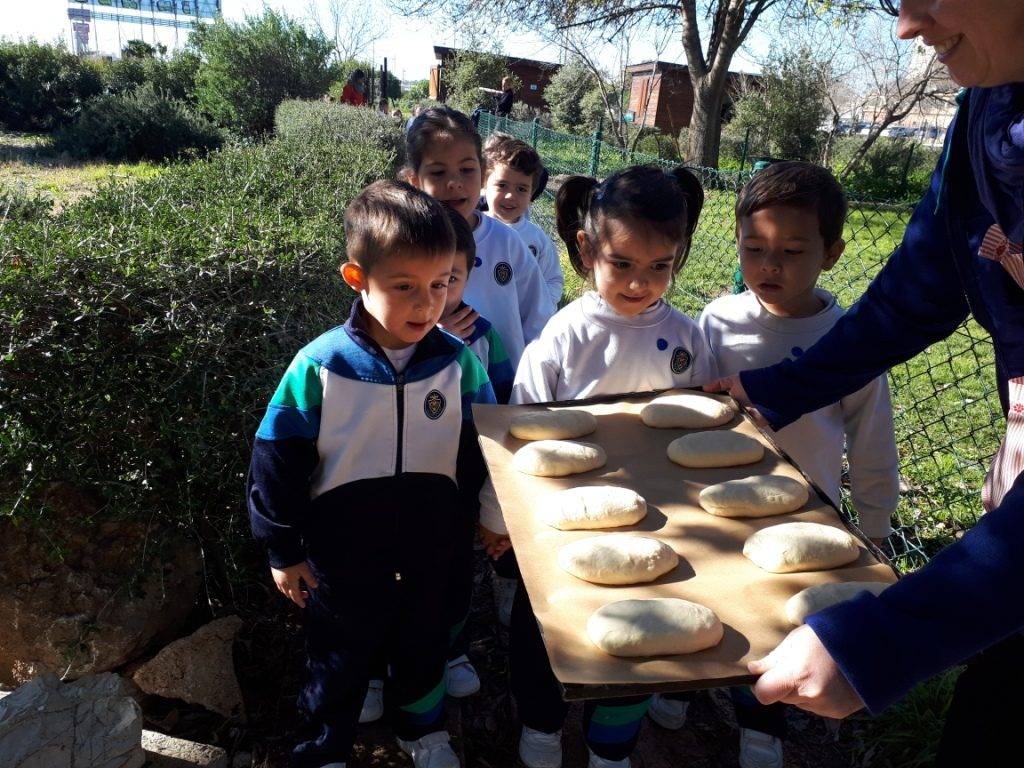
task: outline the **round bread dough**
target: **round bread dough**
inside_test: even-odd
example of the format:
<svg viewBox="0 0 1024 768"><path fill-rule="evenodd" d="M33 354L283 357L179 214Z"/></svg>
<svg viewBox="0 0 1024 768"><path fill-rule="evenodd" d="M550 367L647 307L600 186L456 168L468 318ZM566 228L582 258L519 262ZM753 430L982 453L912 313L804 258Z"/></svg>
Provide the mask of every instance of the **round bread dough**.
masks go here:
<svg viewBox="0 0 1024 768"><path fill-rule="evenodd" d="M655 428L683 428L687 429L706 428L720 426L730 421L736 414L736 409L729 403L707 396L686 393L659 397L653 400L641 410L641 419L645 425Z"/></svg>
<svg viewBox="0 0 1024 768"><path fill-rule="evenodd" d="M717 645L724 634L723 625L715 613L703 605L675 598L621 600L604 606L593 613L587 621L587 633L590 640L602 650L610 655L627 657L684 654L696 652Z"/></svg>
<svg viewBox="0 0 1024 768"><path fill-rule="evenodd" d="M643 497L629 489L613 486L586 486L559 491L543 499L539 508L539 517L545 524L560 530L586 530L618 527L635 524L646 516L647 504Z"/></svg>
<svg viewBox="0 0 1024 768"><path fill-rule="evenodd" d="M669 545L657 539L623 533L614 533L585 538L563 546L558 553L557 562L562 569L580 579L597 584L618 585L644 583L652 581L671 570L678 564L678 555Z"/></svg>
<svg viewBox="0 0 1024 768"><path fill-rule="evenodd" d="M807 588L792 596L785 604L785 614L788 621L795 626L803 625L807 616L834 605L851 599L864 590L877 596L888 587L890 583L873 581L874 582L846 582L822 584Z"/></svg>
<svg viewBox="0 0 1024 768"><path fill-rule="evenodd" d="M531 475L545 477L560 477L589 471L604 466L607 460L605 452L599 445L590 443L555 440L542 440L530 443L517 450L513 457L512 466L520 472Z"/></svg>
<svg viewBox="0 0 1024 768"><path fill-rule="evenodd" d="M672 441L668 446L667 453L670 460L682 466L695 468L726 467L756 463L764 457L764 445L752 437L728 430L715 430L685 435Z"/></svg>
<svg viewBox="0 0 1024 768"><path fill-rule="evenodd" d="M809 491L805 484L793 478L777 475L757 475L731 480L704 488L699 495L699 502L703 509L713 515L732 518L759 518L792 512L802 507L809 499Z"/></svg>
<svg viewBox="0 0 1024 768"><path fill-rule="evenodd" d="M762 529L748 538L744 545L743 554L762 569L774 573L786 573L832 569L845 565L857 559L859 555L859 547L855 538L847 532L835 527L816 523L798 522L775 525Z"/></svg>
<svg viewBox="0 0 1024 768"><path fill-rule="evenodd" d="M512 435L519 439L532 441L539 440L562 440L582 437L595 431L597 427L596 417L590 412L574 409L540 410L527 411L514 415L511 420L509 430Z"/></svg>

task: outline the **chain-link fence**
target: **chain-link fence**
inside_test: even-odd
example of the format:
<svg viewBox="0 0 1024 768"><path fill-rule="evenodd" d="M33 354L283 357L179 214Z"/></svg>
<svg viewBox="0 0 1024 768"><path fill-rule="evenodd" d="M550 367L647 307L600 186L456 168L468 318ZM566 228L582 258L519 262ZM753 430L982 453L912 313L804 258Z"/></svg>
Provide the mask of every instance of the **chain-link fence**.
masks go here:
<svg viewBox="0 0 1024 768"><path fill-rule="evenodd" d="M948 338L890 372L895 428L900 457L901 496L888 553L902 570L914 569L972 525L981 511L980 491L989 459L995 453L1004 425L995 385L993 350L987 333L970 320ZM736 288L736 257L734 239L734 208L737 192L752 173L690 168L702 177L707 198L688 263L669 293L670 302L694 317L710 300ZM852 201L845 230L846 250L836 267L822 275L821 282L845 307L855 302L901 240L912 210L911 206ZM617 169L638 163L655 163L669 168L674 164L649 155L630 152L601 141L599 134L583 137L556 132L534 123L518 122L483 113L479 125L482 137L498 130L521 138L536 147L551 175L576 174L603 176ZM554 226L553 197L549 192L535 203L530 215L559 243ZM844 475L844 510L856 520L856 512L849 503L847 479Z"/></svg>

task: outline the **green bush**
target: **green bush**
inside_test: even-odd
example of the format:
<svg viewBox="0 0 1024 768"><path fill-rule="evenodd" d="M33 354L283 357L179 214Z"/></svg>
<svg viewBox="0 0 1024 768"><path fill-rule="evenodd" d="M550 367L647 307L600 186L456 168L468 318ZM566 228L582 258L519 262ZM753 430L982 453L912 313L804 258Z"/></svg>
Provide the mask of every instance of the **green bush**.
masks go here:
<svg viewBox="0 0 1024 768"><path fill-rule="evenodd" d="M35 42L0 42L0 124L10 130L29 131L51 131L74 120L86 100L102 91L102 83L98 71L82 59L66 50L62 45L46 45Z"/></svg>
<svg viewBox="0 0 1024 768"><path fill-rule="evenodd" d="M939 150L923 146L914 140L881 138L875 142L861 162L843 181L847 194L853 199L915 202L919 200L927 188L929 180L938 160ZM849 137L838 144L834 153L832 163L837 172L844 168L855 150L863 141L857 137Z"/></svg>
<svg viewBox="0 0 1024 768"><path fill-rule="evenodd" d="M222 536L229 550L248 539L244 513L244 479L255 429L276 383L294 353L306 342L345 319L351 296L337 273L343 254L343 214L349 200L370 181L394 173L393 154L367 144L275 140L266 144L235 144L201 162L171 164L156 178L134 183L114 181L50 219L8 223L0 240L0 324L5 330L0 367L0 488L13 492L1 509L20 497L16 514L39 515L38 491L48 480L69 479L103 495L108 512L187 527L210 543Z"/></svg>
<svg viewBox="0 0 1024 768"><path fill-rule="evenodd" d="M400 162L404 151L404 123L374 110L342 104L317 101L288 100L282 103L275 113L275 132L279 137L301 141L311 139L339 143L356 143L365 141L393 153Z"/></svg>
<svg viewBox="0 0 1024 768"><path fill-rule="evenodd" d="M176 157L189 150L209 151L220 146L223 141L222 132L206 119L196 114L184 103L164 96L156 92L151 84L146 84L125 95L104 94L87 102L76 122L58 131L54 138L54 149L80 158L101 157L113 161L159 160Z"/></svg>
<svg viewBox="0 0 1024 768"><path fill-rule="evenodd" d="M267 8L261 17L249 17L242 23L229 23L220 18L212 26L200 27L193 35L192 42L202 61L196 77L196 94L199 107L221 125L249 135L261 134L272 129L275 109L283 101L290 98L314 98L325 94L335 75L335 69L328 64L334 46L321 35L308 33L300 23Z"/></svg>
<svg viewBox="0 0 1024 768"><path fill-rule="evenodd" d="M96 63L105 92L116 94L126 94L147 83L151 84L154 90L168 97L195 104L195 76L200 64L199 58L193 51L179 51L169 58L144 58L129 56L113 61Z"/></svg>
<svg viewBox="0 0 1024 768"><path fill-rule="evenodd" d="M51 198L20 188L14 188L0 184L0 226L9 221L18 221L31 220L49 214L52 209L53 203Z"/></svg>

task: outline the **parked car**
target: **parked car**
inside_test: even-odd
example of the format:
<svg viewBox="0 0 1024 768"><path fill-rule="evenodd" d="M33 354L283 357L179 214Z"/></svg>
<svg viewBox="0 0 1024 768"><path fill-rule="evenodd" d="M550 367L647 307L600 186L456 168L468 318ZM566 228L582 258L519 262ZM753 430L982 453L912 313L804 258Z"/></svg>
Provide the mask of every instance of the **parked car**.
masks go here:
<svg viewBox="0 0 1024 768"><path fill-rule="evenodd" d="M912 138L918 136L918 129L905 126L890 126L885 133L891 138Z"/></svg>

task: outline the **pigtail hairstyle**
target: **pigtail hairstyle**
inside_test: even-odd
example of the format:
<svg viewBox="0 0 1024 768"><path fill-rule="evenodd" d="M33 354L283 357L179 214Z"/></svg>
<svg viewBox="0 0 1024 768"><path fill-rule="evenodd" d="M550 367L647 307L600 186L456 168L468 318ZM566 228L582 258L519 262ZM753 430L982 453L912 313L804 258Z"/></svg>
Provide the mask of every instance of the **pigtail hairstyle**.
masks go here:
<svg viewBox="0 0 1024 768"><path fill-rule="evenodd" d="M705 197L701 182L692 172L682 166L678 166L667 173L678 183L686 202L686 241L678 265L673 268L677 273L687 261L692 243L692 237L697 225L703 206Z"/></svg>
<svg viewBox="0 0 1024 768"><path fill-rule="evenodd" d="M595 191L599 185L596 179L580 175L574 175L564 181L558 192L556 200L556 225L558 233L566 246L570 263L578 275L585 278L589 276L590 271L584 264L581 257L577 234L581 230L590 231L590 211Z"/></svg>
<svg viewBox="0 0 1024 768"><path fill-rule="evenodd" d="M659 234L680 245L671 269L674 275L681 269L688 256L693 233L703 206L704 194L699 180L682 166L667 172L654 165L640 165L617 171L600 183L590 177L574 176L567 179L559 191L556 203L558 233L567 246L570 262L578 274L587 278L590 271L583 265L576 234L583 229L592 245L598 241L604 220L608 218L629 222Z"/></svg>

